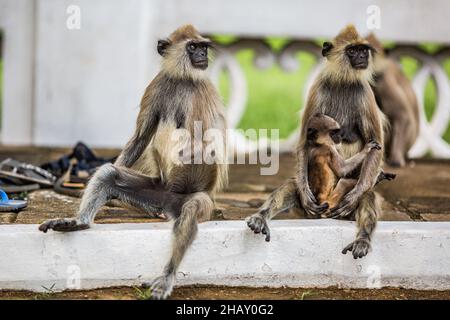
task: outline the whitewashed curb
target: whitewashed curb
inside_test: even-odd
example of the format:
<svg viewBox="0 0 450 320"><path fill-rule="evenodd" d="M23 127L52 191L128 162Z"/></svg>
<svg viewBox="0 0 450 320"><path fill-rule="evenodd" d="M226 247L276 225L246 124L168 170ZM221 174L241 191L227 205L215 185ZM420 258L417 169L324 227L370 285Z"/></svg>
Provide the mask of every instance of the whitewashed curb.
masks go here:
<svg viewBox="0 0 450 320"><path fill-rule="evenodd" d="M342 255L340 250L353 239L355 231L354 222L330 220L282 220L271 222L272 241L267 244L262 236L253 234L242 221L212 222L201 224L198 236L183 262L177 275L178 285L201 284L281 287L322 287L335 286L351 288L361 288L385 286L421 289L450 289L450 222L379 222L373 241L373 251L363 259L354 260L350 254ZM51 232L44 234L37 231L37 225L0 225L0 289L21 289L41 291L55 284L54 289L59 290L76 287L86 289L119 285L131 286L159 275L169 254L171 223L152 223L148 224L129 224L95 225L92 229L66 234Z"/></svg>

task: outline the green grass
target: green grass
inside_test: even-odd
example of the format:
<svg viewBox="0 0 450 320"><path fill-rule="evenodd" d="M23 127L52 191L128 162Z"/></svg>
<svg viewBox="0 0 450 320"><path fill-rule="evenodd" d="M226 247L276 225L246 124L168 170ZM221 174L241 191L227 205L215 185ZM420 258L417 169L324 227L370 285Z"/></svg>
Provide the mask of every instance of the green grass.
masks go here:
<svg viewBox="0 0 450 320"><path fill-rule="evenodd" d="M248 98L246 111L239 124L239 128L245 129L252 128L278 128L280 132L280 137L285 139L297 126L300 118L299 112L303 107L303 89L308 75L316 62L314 57L307 53L299 53L297 57L299 61L299 69L292 73L286 73L276 64L266 70L257 69L253 64L254 53L250 50L241 50L236 56L246 77L248 89ZM437 99L436 87L434 81L430 79L427 84L424 100L426 117L430 119L433 113ZM406 74L410 78L414 75L419 66L417 61L412 58L404 57L401 62ZM229 97L228 76L224 73L220 77L219 89L226 103ZM284 39L268 39L267 43L277 52L288 41ZM227 44L236 39L230 36L218 36L213 39L220 43ZM425 44L420 46L431 53L439 49L439 46L432 44ZM450 78L450 59L447 59L443 65ZM443 137L450 143L450 125Z"/></svg>
<svg viewBox="0 0 450 320"><path fill-rule="evenodd" d="M252 128L265 128L269 129L276 128L280 129L280 137L285 139L298 125L300 117L299 112L303 107L304 98L303 93L304 84L312 68L316 62L314 57L307 53L299 53L297 57L299 61L299 69L291 73L284 72L276 63L271 67L265 70L256 69L253 64L254 53L250 50L243 50L236 55L246 77L248 97L246 111L239 124L239 128L245 129ZM434 81L429 79L427 85L424 99L426 117L430 119L434 111L437 99L437 93ZM402 66L408 77L412 78L419 66L417 61L412 58L406 57L401 59ZM224 73L220 76L219 89L226 103L229 97L229 77ZM280 50L288 40L278 38L269 38L266 42L276 51ZM3 76L2 61L0 59L0 125L1 127ZM227 44L237 40L232 36L217 36L213 38L220 43ZM434 44L424 44L420 46L431 54L440 48ZM444 67L450 79L450 58L444 62ZM443 137L450 143L450 125Z"/></svg>
<svg viewBox="0 0 450 320"><path fill-rule="evenodd" d="M139 300L147 300L151 299L152 293L152 292L151 288L146 289L142 289L137 287L133 287L135 291L136 298Z"/></svg>
<svg viewBox="0 0 450 320"><path fill-rule="evenodd" d="M254 54L249 50L244 50L238 53L238 59L246 76L248 97L246 112L242 118L239 127L244 129L253 128L280 128L280 137L285 137L298 126L299 116L298 112L302 104L303 98L303 86L310 71L314 64L314 59L311 54L303 53L299 54L300 66L300 72L288 73L284 72L279 66L275 65L266 70L262 70L256 69L253 65L253 58ZM224 97L226 103L229 96L228 79L227 75L223 74L220 79L219 86L220 90Z"/></svg>
<svg viewBox="0 0 450 320"><path fill-rule="evenodd" d="M52 284L52 286L48 288L44 286L41 287L46 291L37 294L34 296L34 300L51 300L55 293L54 289L55 285L56 284Z"/></svg>

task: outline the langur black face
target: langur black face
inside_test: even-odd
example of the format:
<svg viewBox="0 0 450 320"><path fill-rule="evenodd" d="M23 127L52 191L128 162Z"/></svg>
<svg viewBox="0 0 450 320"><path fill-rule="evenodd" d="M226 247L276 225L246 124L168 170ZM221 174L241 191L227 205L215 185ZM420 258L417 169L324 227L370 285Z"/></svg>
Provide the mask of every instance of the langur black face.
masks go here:
<svg viewBox="0 0 450 320"><path fill-rule="evenodd" d="M330 129L329 135L332 140L335 144L340 144L342 140L341 130L339 129L332 129L331 131Z"/></svg>
<svg viewBox="0 0 450 320"><path fill-rule="evenodd" d="M338 144L342 142L341 130L337 128L335 129L326 130L323 132L319 131L319 129L310 127L307 130L307 141L313 144L323 144L324 140L323 138L321 139L318 138L322 137L326 138L327 134L330 137L334 144Z"/></svg>
<svg viewBox="0 0 450 320"><path fill-rule="evenodd" d="M369 46L364 44L358 44L356 45L350 45L345 48L345 52L350 62L351 66L355 69L365 69L368 67L370 52L373 49Z"/></svg>
<svg viewBox="0 0 450 320"><path fill-rule="evenodd" d="M190 59L192 66L199 69L204 70L208 67L208 47L211 43L204 41L189 41L186 45L186 49Z"/></svg>
<svg viewBox="0 0 450 320"><path fill-rule="evenodd" d="M318 130L316 128L310 127L307 130L307 141L313 144L315 144L318 137Z"/></svg>

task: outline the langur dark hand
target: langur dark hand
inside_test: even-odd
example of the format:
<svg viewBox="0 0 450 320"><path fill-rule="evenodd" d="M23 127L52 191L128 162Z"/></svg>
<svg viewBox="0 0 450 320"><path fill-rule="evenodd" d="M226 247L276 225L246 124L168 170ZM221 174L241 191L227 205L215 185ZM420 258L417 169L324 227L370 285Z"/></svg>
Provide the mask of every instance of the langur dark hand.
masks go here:
<svg viewBox="0 0 450 320"><path fill-rule="evenodd" d="M329 218L341 218L346 217L353 213L357 207L361 196L361 195L362 194L354 189L348 193L344 197L336 207L332 209L328 215L326 216Z"/></svg>
<svg viewBox="0 0 450 320"><path fill-rule="evenodd" d="M368 151L375 150L381 150L381 148L380 144L376 141L374 140L372 140L368 142L366 146L368 149Z"/></svg>
<svg viewBox="0 0 450 320"><path fill-rule="evenodd" d="M247 224L250 229L256 234L261 233L266 236L265 237L265 241L269 242L270 240L270 230L267 221L264 216L263 216L259 213L253 215L246 219Z"/></svg>
<svg viewBox="0 0 450 320"><path fill-rule="evenodd" d="M315 198L310 189L311 188L307 188L304 191L303 195L300 195L302 207L309 215L316 216L320 215L325 212L328 208L328 204L321 204L323 205L318 204Z"/></svg>

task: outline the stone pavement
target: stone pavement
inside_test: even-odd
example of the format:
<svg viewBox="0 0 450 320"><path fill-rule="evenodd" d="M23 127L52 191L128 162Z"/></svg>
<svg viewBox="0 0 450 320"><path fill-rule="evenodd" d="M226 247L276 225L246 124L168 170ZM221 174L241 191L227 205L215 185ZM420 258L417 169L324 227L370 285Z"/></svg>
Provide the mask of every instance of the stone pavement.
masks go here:
<svg viewBox="0 0 450 320"><path fill-rule="evenodd" d="M385 171L397 173L397 178L390 182L384 181L376 188L384 198L383 205L383 211L379 220L398 221L450 221L450 161L442 160L416 160L409 163L407 167L400 169L394 169L385 167ZM295 158L288 154L280 156L280 169L277 175L271 176L261 176L259 165L230 165L230 184L226 191L217 195L214 219L236 220L243 219L254 212L268 196L272 190L293 174L295 169ZM50 218L74 216L81 200L57 194L50 189L42 189L28 194L29 204L28 208L18 213L0 213L0 224L12 223L23 224L36 224ZM49 160L54 160L71 150L61 148L11 147L0 147L0 160L9 157L35 164L39 164ZM120 208L104 207L97 216L96 223L147 222L161 221L138 211ZM304 214L296 209L278 216L279 219L304 218ZM117 154L119 150L95 150L99 156L111 156Z"/></svg>

